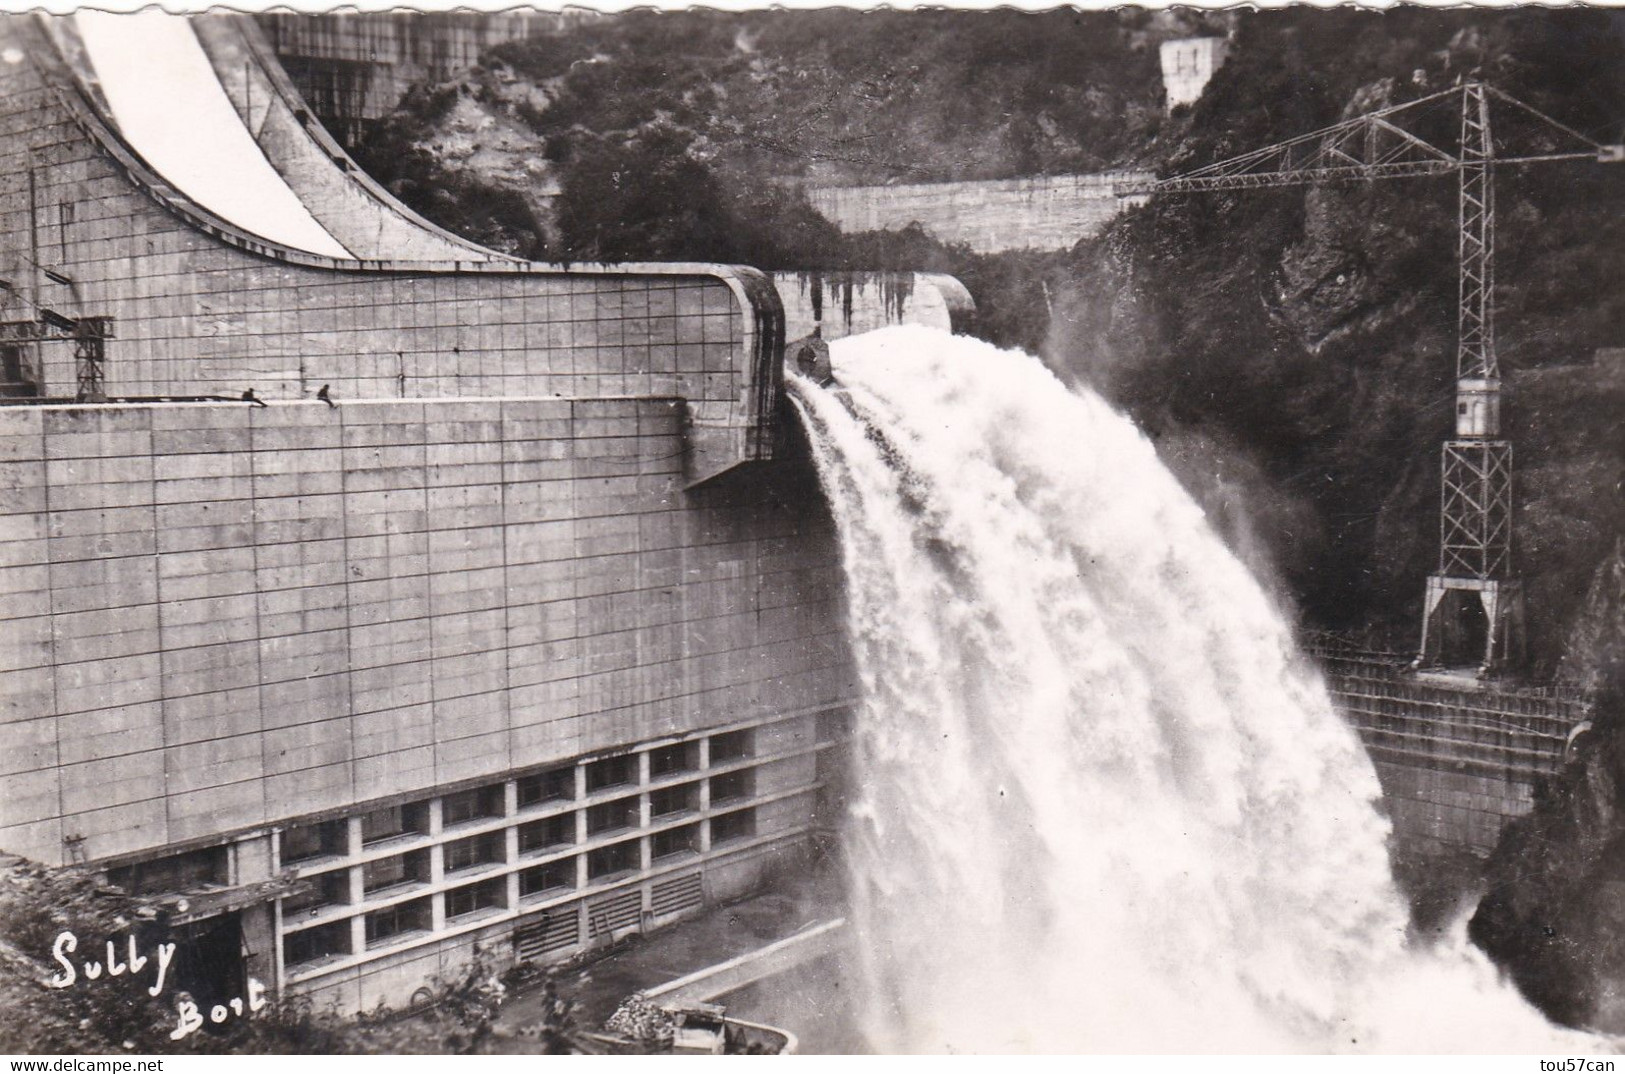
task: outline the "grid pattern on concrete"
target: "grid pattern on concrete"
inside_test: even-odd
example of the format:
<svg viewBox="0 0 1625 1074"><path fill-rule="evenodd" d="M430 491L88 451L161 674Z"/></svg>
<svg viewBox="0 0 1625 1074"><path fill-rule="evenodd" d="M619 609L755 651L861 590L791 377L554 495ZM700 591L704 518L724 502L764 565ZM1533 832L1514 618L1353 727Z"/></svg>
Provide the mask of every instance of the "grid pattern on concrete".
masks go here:
<svg viewBox="0 0 1625 1074"><path fill-rule="evenodd" d="M390 816L410 830L376 832L365 808L282 832L279 865L311 887L304 895L282 899L278 919L281 982L303 992L334 988L334 981L370 976L366 998L383 998L397 976L387 967L450 936L478 932L490 939L492 925L511 925L515 949L503 957L562 958L591 942L666 923L705 902L708 871L717 863L770 846L783 848L807 837L817 820L812 799L820 787L817 752L834 744L819 738L820 720L812 713L727 730L718 737L697 736L556 766L443 796L395 805ZM736 752L711 757L711 743L733 741ZM594 776L623 760L631 763L605 781Z"/></svg>
<svg viewBox="0 0 1625 1074"><path fill-rule="evenodd" d="M1561 768L1570 732L1590 715L1583 698L1563 695L1549 689L1521 688L1484 682L1452 683L1406 673L1394 659L1321 649L1317 653L1325 668L1331 697L1340 714L1356 729L1374 761L1383 786L1385 806L1401 843L1425 853L1463 849L1482 855L1492 850L1505 822L1530 811L1535 785Z"/></svg>
<svg viewBox="0 0 1625 1074"><path fill-rule="evenodd" d="M1533 809L1533 782L1441 769L1432 769L1377 760L1376 768L1383 790L1383 807L1392 822L1399 842L1410 851L1423 854L1459 853L1464 850L1483 858L1494 849L1505 824Z"/></svg>
<svg viewBox="0 0 1625 1074"><path fill-rule="evenodd" d="M0 779L0 846L50 862L63 859L63 840L90 860L212 838L305 811L437 786L631 742L845 699L851 688L839 631L835 542L807 466L774 468L754 484L681 492L683 439L675 400L503 400L249 406L238 403L0 409L0 577L7 750Z"/></svg>

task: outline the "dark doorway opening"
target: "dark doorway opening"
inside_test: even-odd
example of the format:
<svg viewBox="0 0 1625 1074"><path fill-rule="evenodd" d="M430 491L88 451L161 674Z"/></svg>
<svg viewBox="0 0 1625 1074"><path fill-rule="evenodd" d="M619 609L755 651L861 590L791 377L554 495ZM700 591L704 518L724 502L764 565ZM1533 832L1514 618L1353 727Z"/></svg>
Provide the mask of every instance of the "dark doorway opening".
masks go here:
<svg viewBox="0 0 1625 1074"><path fill-rule="evenodd" d="M174 927L169 940L176 945L173 971L176 991L188 991L206 1017L213 1005L228 1005L233 998L247 998L239 913L232 912Z"/></svg>
<svg viewBox="0 0 1625 1074"><path fill-rule="evenodd" d="M39 389L33 377L22 346L15 344L0 345L0 397L17 398L38 397Z"/></svg>
<svg viewBox="0 0 1625 1074"><path fill-rule="evenodd" d="M1434 613L1438 627L1439 648L1436 662L1447 668L1478 667L1485 662L1490 625L1480 593L1475 590L1452 589L1446 592Z"/></svg>

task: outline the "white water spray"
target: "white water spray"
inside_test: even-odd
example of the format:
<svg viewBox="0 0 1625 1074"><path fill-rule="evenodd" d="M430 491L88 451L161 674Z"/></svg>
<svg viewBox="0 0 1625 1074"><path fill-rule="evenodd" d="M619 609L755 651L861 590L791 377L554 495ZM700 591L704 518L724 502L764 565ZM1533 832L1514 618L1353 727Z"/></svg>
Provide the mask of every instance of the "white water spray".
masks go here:
<svg viewBox="0 0 1625 1074"><path fill-rule="evenodd" d="M800 381L793 386L843 541L854 652L865 690L855 744L855 803L848 844L873 1043L884 1050L1031 1051L1520 1051L1585 1042L1548 1026L1464 940L1420 952L1406 946L1406 913L1390 878L1373 769L1257 583L1227 550L1136 428L1094 395L1071 393L1034 358L929 329L892 328L832 345L839 395Z"/></svg>

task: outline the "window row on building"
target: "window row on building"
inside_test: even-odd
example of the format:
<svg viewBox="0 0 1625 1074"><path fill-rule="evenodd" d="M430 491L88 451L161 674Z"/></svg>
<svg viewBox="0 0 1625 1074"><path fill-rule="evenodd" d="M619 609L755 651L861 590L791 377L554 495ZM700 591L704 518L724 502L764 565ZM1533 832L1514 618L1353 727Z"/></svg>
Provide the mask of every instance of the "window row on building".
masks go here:
<svg viewBox="0 0 1625 1074"><path fill-rule="evenodd" d="M667 875L666 885L654 884L654 912L698 904L698 867L796 828L774 802L814 793L820 785L816 754L831 744L821 723L816 735L772 736L765 725L572 762L422 799L384 805L344 816L288 826L275 841L278 865L298 878L299 889L279 899L281 977L291 983L388 953L418 938L426 939L507 914L529 922L588 911L604 900L595 896ZM569 935L596 935L600 923L570 920ZM554 921L549 936L563 935Z"/></svg>

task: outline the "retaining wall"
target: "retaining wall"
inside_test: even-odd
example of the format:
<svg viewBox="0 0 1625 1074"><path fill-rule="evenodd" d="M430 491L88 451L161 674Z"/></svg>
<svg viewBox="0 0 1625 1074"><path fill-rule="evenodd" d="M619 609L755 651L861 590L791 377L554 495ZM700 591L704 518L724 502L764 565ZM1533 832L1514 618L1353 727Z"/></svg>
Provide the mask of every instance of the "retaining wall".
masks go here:
<svg viewBox="0 0 1625 1074"><path fill-rule="evenodd" d="M1320 655L1335 706L1356 729L1375 763L1397 839L1406 849L1424 854L1466 851L1481 857L1491 852L1505 823L1530 811L1536 784L1561 769L1570 732L1590 714L1584 700L1550 690L1409 671L1395 658L1365 657L1325 650Z"/></svg>
<svg viewBox="0 0 1625 1074"><path fill-rule="evenodd" d="M988 181L853 187L807 187L806 194L814 207L846 233L904 229L913 222L944 243L966 245L979 254L1017 250L1064 250L1097 233L1133 200L1118 198L1113 185L1125 181L1151 178L1150 174L1125 172Z"/></svg>

